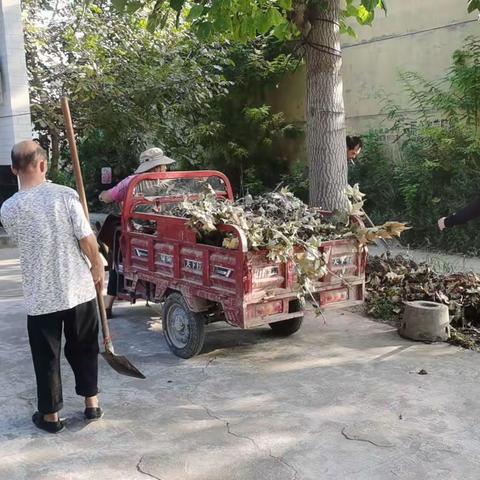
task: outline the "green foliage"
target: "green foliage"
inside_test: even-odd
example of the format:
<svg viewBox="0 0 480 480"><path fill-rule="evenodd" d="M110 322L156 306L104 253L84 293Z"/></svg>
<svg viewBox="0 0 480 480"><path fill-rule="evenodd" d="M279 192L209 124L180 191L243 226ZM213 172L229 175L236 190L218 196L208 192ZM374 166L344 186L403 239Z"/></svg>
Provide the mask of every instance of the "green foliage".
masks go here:
<svg viewBox="0 0 480 480"><path fill-rule="evenodd" d="M210 138L208 143L204 143L209 166L223 170L237 187L237 191L242 195L248 192L260 193L266 188L270 188L280 181L280 175L288 169L288 160L276 146L278 141L292 131L293 127L285 121L283 114L273 114L269 106L263 105L259 107L246 108L238 114L229 115L227 108L222 109L222 125Z"/></svg>
<svg viewBox="0 0 480 480"><path fill-rule="evenodd" d="M32 117L46 147L57 152L57 168L51 168L50 177L63 183L70 177L69 160L58 163L61 153L65 160L68 154L60 105L60 97L66 93L70 98L88 196L95 199L100 186L100 168L112 166L115 181L130 174L136 167L139 153L150 145L160 146L177 161L176 167L188 169L212 167L226 172L231 178L237 192L242 194L248 191L258 193L278 182L287 162L277 144L279 140L295 134L295 129L287 123L281 113L274 113L265 102L265 88L274 86L286 71L292 70L294 63L289 55L280 52L276 42L259 39L248 44L210 43L201 42L187 30L176 31L168 22L163 31L149 33L146 18L140 14L122 15L102 4L89 4L86 10L67 5L47 24L37 0L26 0L27 59L31 82Z"/></svg>
<svg viewBox="0 0 480 480"><path fill-rule="evenodd" d="M236 41L247 42L255 39L258 35L271 34L281 40L290 40L297 37L300 33L305 31L305 27L313 22L317 11L328 8L323 0L203 0L194 3L188 0L171 0L167 2L160 0L112 0L113 6L122 12L137 11L140 7L149 13L149 25L153 29L164 24L171 10L175 14L177 26L186 24L194 29L201 38L209 39L216 35L221 35ZM361 25L371 25L374 19L376 9L386 10L386 4L384 0L347 0L343 11L340 25L342 32L354 35L354 29L346 23L349 18L353 18Z"/></svg>
<svg viewBox="0 0 480 480"><path fill-rule="evenodd" d="M345 18L351 17L355 18L360 25L370 25L374 22L376 8L387 11L386 3L382 0L361 0L359 5L356 7L354 0L346 0L346 7L343 12L342 29L344 32L354 36L355 33L351 26L348 26L345 21Z"/></svg>
<svg viewBox="0 0 480 480"><path fill-rule="evenodd" d="M470 37L463 48L453 53L453 62L448 74L443 79L432 81L426 81L416 73L406 72L401 74L401 78L410 97L413 105L419 112L421 122L429 122L432 118L432 110L441 111L443 119L448 120L451 124L460 122L470 126L478 127L480 120L480 40L476 37Z"/></svg>
<svg viewBox="0 0 480 480"><path fill-rule="evenodd" d="M429 82L412 73L402 75L403 82L410 94L413 106L419 113L419 119L409 119L394 106L388 112L394 126L390 134L396 135L401 154L398 160L393 161L388 154L380 132L372 132L365 139L366 148L352 174L354 180L359 182L368 199L366 207L376 222L394 217L407 222L414 228L404 235L404 241L425 247L470 253L480 251L480 238L478 234L478 222L473 222L469 225L446 230L440 234L437 225L437 219L447 215L469 203L479 194L478 173L480 169L480 148L478 99L480 94L480 38L469 38L462 49L455 52L452 65L447 75L441 81Z"/></svg>
<svg viewBox="0 0 480 480"><path fill-rule="evenodd" d="M468 13L471 13L477 10L478 11L480 11L480 0L468 0Z"/></svg>
<svg viewBox="0 0 480 480"><path fill-rule="evenodd" d="M54 174L49 175L49 178L52 182L70 187L75 189L76 187L74 178L73 171L68 171L71 169L66 169L55 172Z"/></svg>
<svg viewBox="0 0 480 480"><path fill-rule="evenodd" d="M386 322L394 322L398 320L398 313L395 312L398 308L398 305L388 299L384 298L379 298L374 301L370 302L368 312L371 316L377 319L380 319Z"/></svg>
<svg viewBox="0 0 480 480"><path fill-rule="evenodd" d="M305 161L298 160L290 167L290 171L282 176L282 184L288 187L291 192L297 197L301 199L304 203L308 202L309 195L309 191L308 168Z"/></svg>
<svg viewBox="0 0 480 480"><path fill-rule="evenodd" d="M464 348L479 351L478 343L468 335L454 329L452 329L451 334L451 338L447 341L453 345L459 346Z"/></svg>
<svg viewBox="0 0 480 480"><path fill-rule="evenodd" d="M386 2L382 0L348 0L344 2L319 0L206 0L171 0L168 4L162 0L141 0L143 10L149 13L149 22L155 27L162 24L171 10L175 12L177 26L187 28L194 32L201 38L209 41L214 38L220 38L243 42L252 41L259 36L272 36L283 42L295 41L309 60L307 64L307 74L311 88L322 91L321 109L308 105L309 111L316 112L309 117L308 129L310 138L317 138L325 134L325 115L333 115L329 101L340 86L332 71L332 77L329 88L324 76L312 75L315 69L322 64L331 64L332 56L338 64L342 55L337 50L336 38L337 34L335 25L339 25L340 32L355 35L355 31L349 21L354 18L360 25L371 25L375 17L376 9L387 11ZM310 197L314 203L318 203L321 197L324 204L341 208L341 195L329 194L324 193L334 189L321 184L326 181L322 179L311 187L315 190ZM321 160L330 167L343 161L344 149L335 148L324 150L330 154ZM343 174L333 182L338 189L343 188L347 181ZM123 0L122 9L127 9L130 2L137 4L139 0ZM320 161L318 157L314 157L310 151L309 163L313 165ZM476 0L470 0L470 9L477 9ZM327 137L327 142L336 143L335 135ZM319 38L323 38L325 45L316 43ZM342 112L339 118L341 125L344 121ZM328 62L320 60L329 57ZM310 100L316 95L309 95Z"/></svg>
<svg viewBox="0 0 480 480"><path fill-rule="evenodd" d="M248 193L260 193L266 189L274 187L280 180L280 175L288 169L288 161L281 148L282 139L294 137L300 133L286 121L282 113L274 113L265 102L265 90L274 86L287 71L291 71L294 65L289 56L280 53L268 42L260 40L246 45L238 44L231 44L228 54L230 62L224 69L225 78L232 84L228 95L214 99L212 103L212 122L206 126L198 137L198 141L204 150L204 165L221 170L227 174L234 185L237 192L242 196Z"/></svg>
<svg viewBox="0 0 480 480"><path fill-rule="evenodd" d="M198 163L203 152L197 143L197 134L210 119L211 101L228 93L231 82L224 80L223 71L227 58L227 46L216 44L204 45L188 32L165 31L152 34L146 30L146 20L141 16L122 16L101 4L89 4L88 9L66 5L48 25L36 0L30 0L25 4L27 61L31 84L32 117L36 128L47 146L60 151L65 148L63 120L60 108L60 96L69 95L82 157L98 184L100 166L112 166L118 178L130 173L137 162L138 154L148 145L158 145L180 162ZM50 171L51 175L56 176L57 171Z"/></svg>

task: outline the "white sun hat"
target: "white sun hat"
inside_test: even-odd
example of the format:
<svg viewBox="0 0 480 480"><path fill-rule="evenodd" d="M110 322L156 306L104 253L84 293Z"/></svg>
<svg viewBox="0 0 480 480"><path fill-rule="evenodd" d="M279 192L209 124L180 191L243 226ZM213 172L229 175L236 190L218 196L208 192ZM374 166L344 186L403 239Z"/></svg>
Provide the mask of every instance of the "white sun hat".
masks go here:
<svg viewBox="0 0 480 480"><path fill-rule="evenodd" d="M153 147L141 153L140 158L140 164L134 173L140 174L148 171L158 166L163 165L170 165L176 161L164 155L163 149L157 147Z"/></svg>

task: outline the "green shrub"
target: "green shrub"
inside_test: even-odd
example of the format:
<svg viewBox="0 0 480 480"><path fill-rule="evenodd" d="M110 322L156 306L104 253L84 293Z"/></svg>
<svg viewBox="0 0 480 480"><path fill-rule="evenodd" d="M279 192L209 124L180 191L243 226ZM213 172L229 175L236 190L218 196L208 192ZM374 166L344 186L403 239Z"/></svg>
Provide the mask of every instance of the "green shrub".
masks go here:
<svg viewBox="0 0 480 480"><path fill-rule="evenodd" d="M275 85L285 73L293 69L294 63L289 56L284 54L271 41L259 39L249 44L232 44L227 53L229 61L223 71L226 81L231 84L228 94L213 100L210 115L211 121L197 137L204 152L202 165L218 169L226 173L233 185L236 193L242 196L248 193L261 193L267 189L272 189L280 182L282 174L288 173L289 162L282 148L282 142L288 139L297 137L300 133L299 129L287 122L283 114L273 112L270 106L265 103L265 91Z"/></svg>
<svg viewBox="0 0 480 480"><path fill-rule="evenodd" d="M308 168L305 161L297 160L290 168L290 173L282 175L282 185L287 186L293 194L302 200L303 202L308 203L309 199L309 189Z"/></svg>
<svg viewBox="0 0 480 480"><path fill-rule="evenodd" d="M395 322L398 318L398 305L392 302L387 299L382 298L370 303L368 309L369 307L369 314L376 319L380 319L386 322Z"/></svg>
<svg viewBox="0 0 480 480"><path fill-rule="evenodd" d="M469 253L480 252L479 222L447 230L440 234L437 225L438 218L448 215L473 200L479 194L480 152L480 38L469 38L462 50L455 52L452 66L445 78L435 82L428 82L411 73L401 75L402 79L410 94L412 103L420 116L416 119L405 118L396 106L389 105L388 114L394 125L388 133L398 138L399 158L394 161L388 153L384 136L385 132L373 131L364 137L365 149L351 173L350 181L360 183L361 190L367 195L366 209L375 221L379 222L394 218L409 223L413 228L404 234L402 242L417 246Z"/></svg>

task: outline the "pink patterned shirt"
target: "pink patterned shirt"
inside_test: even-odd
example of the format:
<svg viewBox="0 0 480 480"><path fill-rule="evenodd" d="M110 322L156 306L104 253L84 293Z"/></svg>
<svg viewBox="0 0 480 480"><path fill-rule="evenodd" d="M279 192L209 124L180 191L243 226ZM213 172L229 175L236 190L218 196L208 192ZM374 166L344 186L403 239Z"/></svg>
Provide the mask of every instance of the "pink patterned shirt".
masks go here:
<svg viewBox="0 0 480 480"><path fill-rule="evenodd" d="M130 184L136 175L131 175L121 181L114 187L108 190L114 202L119 203L123 202L125 198Z"/></svg>

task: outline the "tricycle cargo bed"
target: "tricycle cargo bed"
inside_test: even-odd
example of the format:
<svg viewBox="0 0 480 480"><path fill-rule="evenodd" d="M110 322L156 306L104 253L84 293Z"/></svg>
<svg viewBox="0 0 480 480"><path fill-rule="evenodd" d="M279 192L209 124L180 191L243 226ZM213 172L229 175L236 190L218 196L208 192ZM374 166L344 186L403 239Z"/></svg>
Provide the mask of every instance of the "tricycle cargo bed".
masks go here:
<svg viewBox="0 0 480 480"><path fill-rule="evenodd" d="M267 260L265 251L246 252L240 247L234 250L197 243L195 235L190 238L186 235L179 235L179 231L191 232L186 219L158 215L161 234L148 234L132 232L122 238L124 255L123 266L123 273L125 280L124 298L135 296L143 297L148 294L150 301L161 302L170 291L178 291L182 294L192 311L199 312L209 311L215 305L221 305L226 321L243 329L301 316L303 312L292 312L290 302L296 303L297 295L293 288L294 278L293 263L273 263ZM230 232L235 228L230 226L225 226Z"/></svg>

